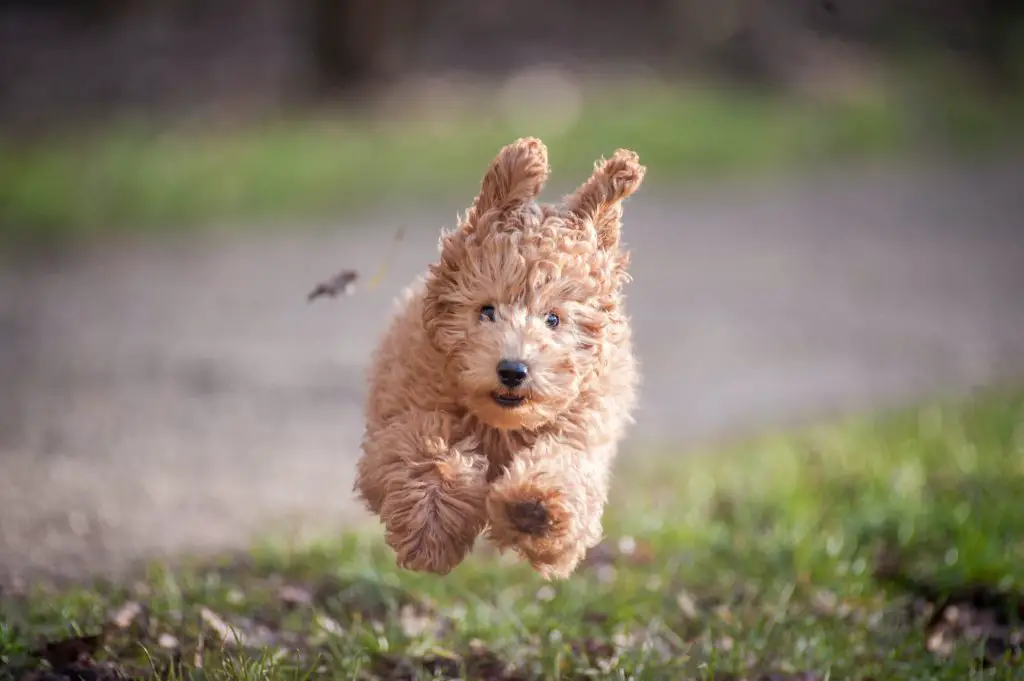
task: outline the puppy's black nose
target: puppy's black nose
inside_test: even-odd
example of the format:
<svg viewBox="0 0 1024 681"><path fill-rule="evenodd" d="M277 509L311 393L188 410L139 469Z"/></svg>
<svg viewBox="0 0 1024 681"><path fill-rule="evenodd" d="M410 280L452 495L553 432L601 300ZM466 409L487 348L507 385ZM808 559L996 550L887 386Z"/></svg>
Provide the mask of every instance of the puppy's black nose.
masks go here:
<svg viewBox="0 0 1024 681"><path fill-rule="evenodd" d="M528 374L528 369L526 364L520 361L502 359L497 366L497 371L501 384L508 388L515 388L522 384L526 379Z"/></svg>

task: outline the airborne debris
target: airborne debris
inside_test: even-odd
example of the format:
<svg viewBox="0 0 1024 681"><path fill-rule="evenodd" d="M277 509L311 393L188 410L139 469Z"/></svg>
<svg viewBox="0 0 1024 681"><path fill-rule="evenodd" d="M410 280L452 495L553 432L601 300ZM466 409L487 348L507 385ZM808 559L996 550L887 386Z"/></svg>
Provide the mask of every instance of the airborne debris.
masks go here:
<svg viewBox="0 0 1024 681"><path fill-rule="evenodd" d="M339 295L343 295L348 296L353 294L355 290L355 283L358 278L358 273L353 270L344 270L329 279L316 285L316 287L308 294L307 299L310 302L317 298L322 296L335 297Z"/></svg>
<svg viewBox="0 0 1024 681"><path fill-rule="evenodd" d="M314 289L307 295L307 301L311 302L319 297L325 296L333 298L339 295L349 296L355 293L355 284L360 276L357 270L345 269L328 279L316 285ZM373 290L383 279L391 263L397 253L397 249L404 237L405 227L398 228L394 236L388 256L368 282L366 286L366 290Z"/></svg>

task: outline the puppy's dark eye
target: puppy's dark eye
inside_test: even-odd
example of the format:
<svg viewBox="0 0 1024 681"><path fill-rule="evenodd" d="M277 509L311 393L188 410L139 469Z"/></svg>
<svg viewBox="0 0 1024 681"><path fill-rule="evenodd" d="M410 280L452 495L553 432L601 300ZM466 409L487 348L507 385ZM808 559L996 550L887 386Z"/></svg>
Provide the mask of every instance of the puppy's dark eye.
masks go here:
<svg viewBox="0 0 1024 681"><path fill-rule="evenodd" d="M549 313L546 318L545 322L548 327L553 329L560 325L560 319L558 315L554 313Z"/></svg>
<svg viewBox="0 0 1024 681"><path fill-rule="evenodd" d="M484 305L480 310L480 315L479 317L481 321L495 321L496 313L494 306L490 305Z"/></svg>

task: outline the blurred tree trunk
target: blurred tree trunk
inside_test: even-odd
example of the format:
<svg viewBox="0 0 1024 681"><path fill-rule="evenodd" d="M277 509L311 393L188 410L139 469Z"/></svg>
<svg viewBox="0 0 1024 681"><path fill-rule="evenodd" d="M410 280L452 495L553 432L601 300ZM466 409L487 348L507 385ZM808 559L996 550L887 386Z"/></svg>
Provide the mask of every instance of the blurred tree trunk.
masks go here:
<svg viewBox="0 0 1024 681"><path fill-rule="evenodd" d="M306 10L311 36L310 45L319 88L328 91L348 90L355 89L390 78L409 67L411 49L417 36L416 30L427 7L426 2L419 0L305 0Z"/></svg>
<svg viewBox="0 0 1024 681"><path fill-rule="evenodd" d="M1000 80L1011 81L1024 75L1021 71L1024 65L1019 62L1024 58L1024 45L1019 44L1024 38L1024 0L980 0L983 11L979 50L983 54L994 73Z"/></svg>

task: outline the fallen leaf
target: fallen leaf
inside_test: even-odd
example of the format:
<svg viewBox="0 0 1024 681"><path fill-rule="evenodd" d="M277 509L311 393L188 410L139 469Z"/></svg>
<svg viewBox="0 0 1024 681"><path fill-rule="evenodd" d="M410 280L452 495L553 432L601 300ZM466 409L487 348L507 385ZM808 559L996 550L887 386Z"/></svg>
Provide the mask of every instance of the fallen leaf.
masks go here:
<svg viewBox="0 0 1024 681"><path fill-rule="evenodd" d="M166 632L160 634L157 640L158 645L162 648L169 650L176 650L179 646L179 640L174 636Z"/></svg>
<svg viewBox="0 0 1024 681"><path fill-rule="evenodd" d="M439 623L436 618L426 613L419 611L410 604L405 604L400 608L399 621L402 631L407 637L416 638L422 636L429 631L437 631L439 627Z"/></svg>
<svg viewBox="0 0 1024 681"><path fill-rule="evenodd" d="M344 634L344 629L339 623L329 616L322 614L318 614L315 621L318 627L329 634L340 636Z"/></svg>
<svg viewBox="0 0 1024 681"><path fill-rule="evenodd" d="M241 645L241 635L232 628L218 615L206 607L200 609L200 617L205 624L216 633L223 643L229 645Z"/></svg>
<svg viewBox="0 0 1024 681"><path fill-rule="evenodd" d="M733 650L735 644L734 639L728 636L722 636L714 642L715 649L716 648L727 652Z"/></svg>
<svg viewBox="0 0 1024 681"><path fill-rule="evenodd" d="M820 589L815 591L812 597L812 605L819 615L831 615L835 613L838 607L839 599L835 593L824 589Z"/></svg>
<svg viewBox="0 0 1024 681"><path fill-rule="evenodd" d="M197 669L202 669L205 661L205 638L202 632L199 632L196 642L193 658L193 666Z"/></svg>
<svg viewBox="0 0 1024 681"><path fill-rule="evenodd" d="M680 590L677 594L676 598L676 602L680 610L685 617L691 620L696 620L700 617L700 612L698 608L696 599L688 592L684 590Z"/></svg>
<svg viewBox="0 0 1024 681"><path fill-rule="evenodd" d="M277 592L277 598L289 606L304 605L310 605L313 601L313 595L310 590L298 586L285 584L280 587Z"/></svg>
<svg viewBox="0 0 1024 681"><path fill-rule="evenodd" d="M926 647L928 651L940 657L948 657L953 651L954 646L952 638L945 629L938 629L933 631L927 636Z"/></svg>
<svg viewBox="0 0 1024 681"><path fill-rule="evenodd" d="M112 623L117 627L123 629L130 627L137 617L142 613L143 609L142 605L135 601L130 601L126 603L117 611L112 619Z"/></svg>

